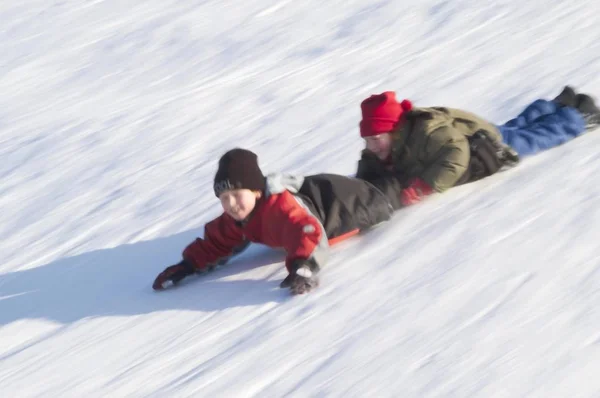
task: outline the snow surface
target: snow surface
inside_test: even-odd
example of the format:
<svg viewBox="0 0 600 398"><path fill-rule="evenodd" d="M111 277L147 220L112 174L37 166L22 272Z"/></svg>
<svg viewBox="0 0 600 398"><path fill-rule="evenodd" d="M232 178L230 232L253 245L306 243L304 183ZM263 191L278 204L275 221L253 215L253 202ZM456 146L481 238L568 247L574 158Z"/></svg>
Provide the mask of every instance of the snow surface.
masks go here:
<svg viewBox="0 0 600 398"><path fill-rule="evenodd" d="M536 97L552 98L568 83L583 91L600 96L600 1L590 0L319 1L25 0L0 3L0 259L0 397L468 397L600 397L600 251L600 130L523 162L518 168L431 198L424 203L398 212L393 220L365 235L335 247L318 291L296 298L276 286L285 275L282 253L255 245L226 267L167 292L155 293L150 286L157 273L180 258L180 252L220 210L211 188L218 156L236 145L257 151L264 172L353 174L362 144L357 128L360 101L370 94L392 89L419 105L447 105L471 110L497 123L510 118Z"/></svg>

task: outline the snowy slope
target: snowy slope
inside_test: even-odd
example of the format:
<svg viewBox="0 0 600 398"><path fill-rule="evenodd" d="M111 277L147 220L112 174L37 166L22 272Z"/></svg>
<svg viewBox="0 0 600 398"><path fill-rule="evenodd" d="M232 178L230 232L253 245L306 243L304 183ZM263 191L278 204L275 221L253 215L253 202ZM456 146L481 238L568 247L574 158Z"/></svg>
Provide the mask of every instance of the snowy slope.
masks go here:
<svg viewBox="0 0 600 398"><path fill-rule="evenodd" d="M512 117L534 98L555 96L566 82L600 97L600 3L596 0L410 1L239 1L25 0L0 3L0 259L0 397L136 397L140 396L251 397L311 396L410 397L600 397L600 309L600 184L600 130L526 161L516 169L432 198L422 204L398 213L390 223L335 248L330 265L322 273L322 288L307 296L291 298L276 286L285 275L281 253L254 246L224 269L159 295L149 288L156 274L179 258L181 250L220 209L211 186L219 155L236 145L257 151L264 171L353 173L362 143L358 135L359 102L370 94L391 89L421 105L449 105L474 111L497 123Z"/></svg>

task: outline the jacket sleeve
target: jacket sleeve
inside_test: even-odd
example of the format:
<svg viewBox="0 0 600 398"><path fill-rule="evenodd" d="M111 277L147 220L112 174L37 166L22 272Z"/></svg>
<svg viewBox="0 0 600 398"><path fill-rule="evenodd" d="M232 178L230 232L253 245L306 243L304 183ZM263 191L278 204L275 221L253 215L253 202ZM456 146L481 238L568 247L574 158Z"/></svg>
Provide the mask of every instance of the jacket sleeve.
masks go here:
<svg viewBox="0 0 600 398"><path fill-rule="evenodd" d="M193 264L196 269L201 270L218 263L222 264L227 261L229 257L240 252L248 245L241 228L237 226L232 218L224 214L205 225L204 238L198 238L188 245L183 252L183 258Z"/></svg>
<svg viewBox="0 0 600 398"><path fill-rule="evenodd" d="M454 186L467 169L469 164L470 156L470 150L467 138L461 134L449 128L440 128L429 136L425 149L427 156L426 166L421 176L422 179L437 192L442 192Z"/></svg>
<svg viewBox="0 0 600 398"><path fill-rule="evenodd" d="M302 199L287 192L279 199L279 210L274 218L268 221L273 229L271 233L277 234L282 237L282 244L287 254L285 263L286 267L290 273L294 272L299 265L306 263L313 271L317 272L327 261L329 249L328 238L322 225L319 219L302 203Z"/></svg>
<svg viewBox="0 0 600 398"><path fill-rule="evenodd" d="M400 201L400 194L403 188L403 185L400 177L393 174L393 172L386 171L374 154L366 150L364 150L358 164L358 169L356 175L357 178L367 181L373 185L383 193L388 199L394 210L398 209L403 206Z"/></svg>

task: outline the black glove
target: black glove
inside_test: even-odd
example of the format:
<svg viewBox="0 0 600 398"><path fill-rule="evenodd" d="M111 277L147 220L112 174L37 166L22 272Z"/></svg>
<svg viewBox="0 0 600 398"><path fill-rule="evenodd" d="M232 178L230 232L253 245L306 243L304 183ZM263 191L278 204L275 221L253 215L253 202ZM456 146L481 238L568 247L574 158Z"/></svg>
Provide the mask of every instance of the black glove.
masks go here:
<svg viewBox="0 0 600 398"><path fill-rule="evenodd" d="M292 283L293 277L294 279L295 274L288 274L280 284L280 288L290 288Z"/></svg>
<svg viewBox="0 0 600 398"><path fill-rule="evenodd" d="M285 279L280 283L280 288L290 288L291 293L295 295L307 293L320 285L317 277L318 267L314 261L308 260L301 260L292 266L295 270L295 271L287 275Z"/></svg>
<svg viewBox="0 0 600 398"><path fill-rule="evenodd" d="M189 262L184 259L177 264L168 267L162 272L157 276L152 286L154 290L162 290L166 288L166 283L170 281L174 285L179 282L187 276L194 274L196 271L194 266Z"/></svg>
<svg viewBox="0 0 600 398"><path fill-rule="evenodd" d="M293 295L299 295L310 292L310 291L315 289L319 285L319 281L317 277L317 270L311 270L310 264L301 264L296 270L294 274L291 274L290 290Z"/></svg>
<svg viewBox="0 0 600 398"><path fill-rule="evenodd" d="M319 279L315 276L308 278L296 275L292 282L290 290L293 295L299 295L310 292L319 286Z"/></svg>

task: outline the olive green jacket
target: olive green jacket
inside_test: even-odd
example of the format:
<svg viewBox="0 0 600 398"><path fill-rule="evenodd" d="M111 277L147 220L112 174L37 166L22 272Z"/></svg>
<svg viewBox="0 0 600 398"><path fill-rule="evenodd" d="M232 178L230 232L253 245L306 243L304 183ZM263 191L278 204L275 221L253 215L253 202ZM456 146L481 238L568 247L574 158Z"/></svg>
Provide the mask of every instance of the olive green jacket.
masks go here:
<svg viewBox="0 0 600 398"><path fill-rule="evenodd" d="M468 138L477 132L482 131L493 140L501 143L502 139L498 130L494 125L471 113L456 109L440 107L416 108L406 114L404 123L393 134L394 141L391 157L391 164L386 165L371 152L364 149L358 168L357 177L370 181L379 186L382 178L387 180L386 184L396 185L391 189L400 190L415 178L420 178L438 192L442 192L455 185L466 182L461 180L469 166L471 152Z"/></svg>

